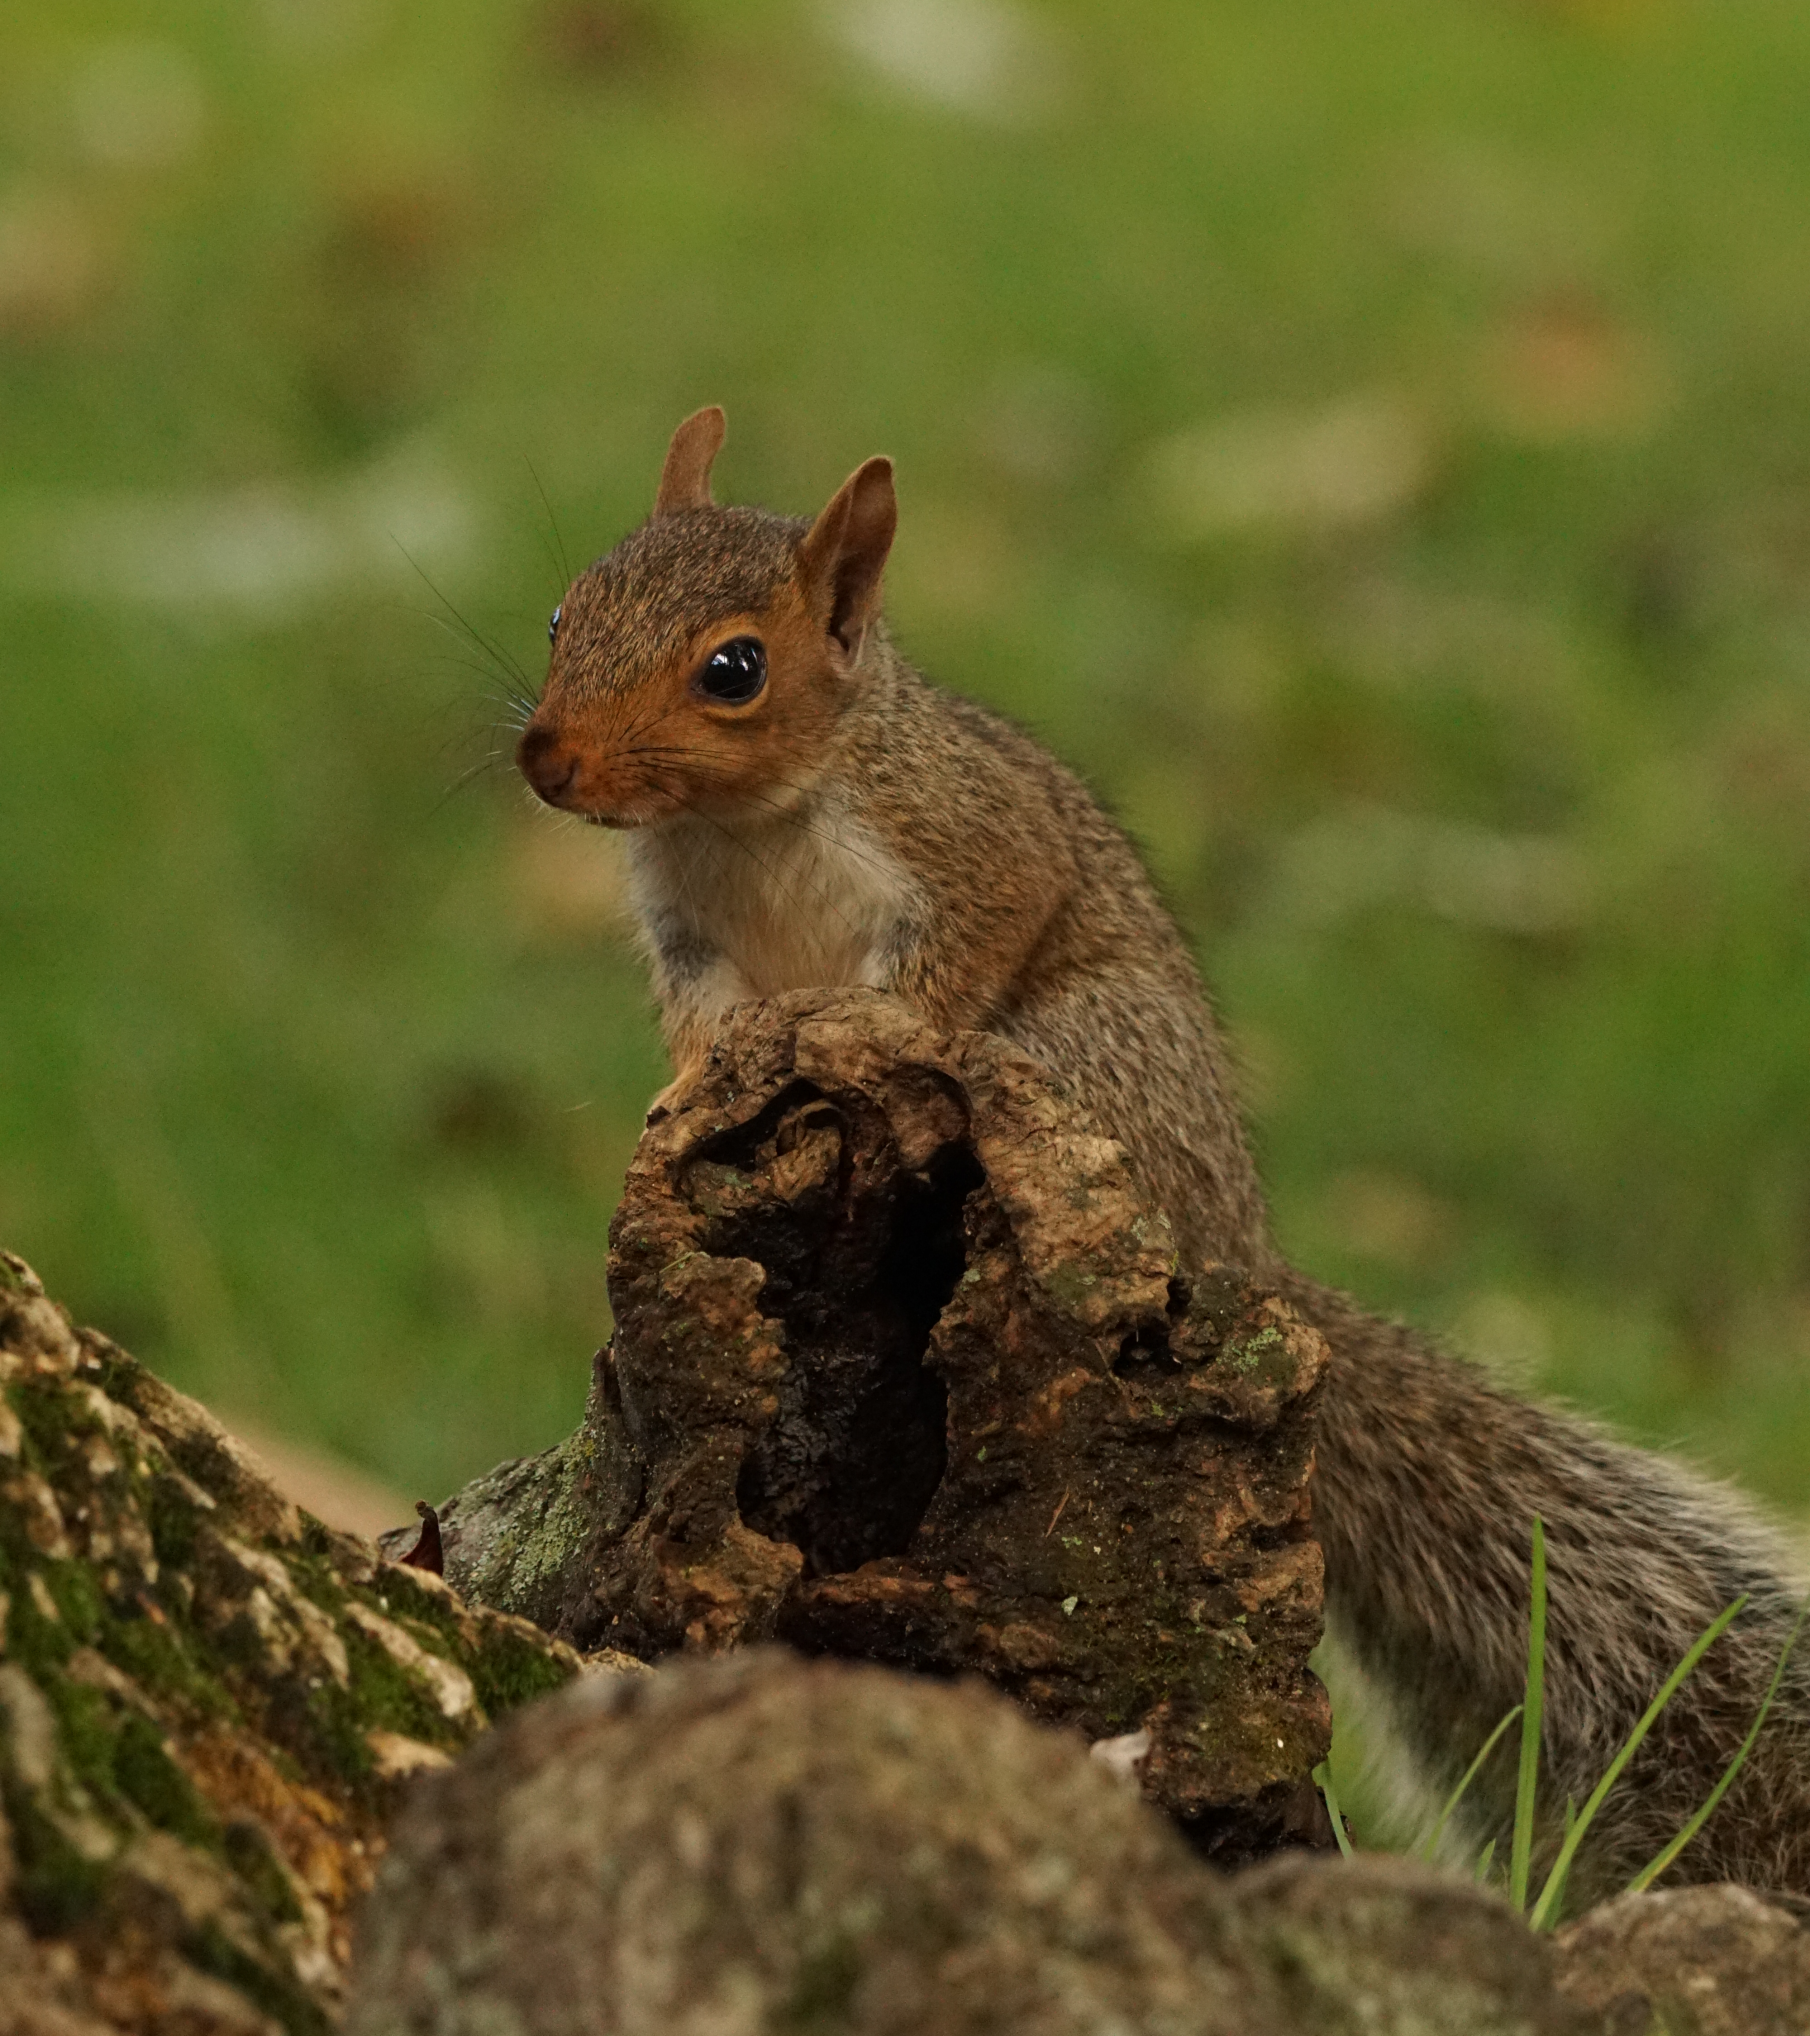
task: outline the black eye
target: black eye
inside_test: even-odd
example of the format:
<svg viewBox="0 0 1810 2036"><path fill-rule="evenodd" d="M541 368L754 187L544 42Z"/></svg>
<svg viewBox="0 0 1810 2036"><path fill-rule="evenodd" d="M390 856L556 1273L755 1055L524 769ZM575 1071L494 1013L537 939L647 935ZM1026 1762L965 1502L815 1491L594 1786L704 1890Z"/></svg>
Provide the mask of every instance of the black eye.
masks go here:
<svg viewBox="0 0 1810 2036"><path fill-rule="evenodd" d="M556 637L563 610L563 603L554 609L548 624L548 638L550 645Z"/></svg>
<svg viewBox="0 0 1810 2036"><path fill-rule="evenodd" d="M746 704L758 696L766 682L766 656L763 644L754 637L741 637L732 640L715 651L699 671L695 683L699 691L708 699L725 704Z"/></svg>

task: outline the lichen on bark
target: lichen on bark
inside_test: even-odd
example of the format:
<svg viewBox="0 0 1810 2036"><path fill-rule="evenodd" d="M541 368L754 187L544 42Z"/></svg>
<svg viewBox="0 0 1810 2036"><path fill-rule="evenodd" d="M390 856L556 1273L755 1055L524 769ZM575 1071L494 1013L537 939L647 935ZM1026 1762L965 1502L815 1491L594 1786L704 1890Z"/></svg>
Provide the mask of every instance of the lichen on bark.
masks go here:
<svg viewBox="0 0 1810 2036"><path fill-rule="evenodd" d="M448 1761L503 1710L572 1679L578 1658L527 1621L463 1604L440 1579L381 1560L376 1550L301 1513L211 1416L92 1330L75 1330L22 1261L0 1253L0 1965L20 2027L81 2028L315 2032L328 2028L342 1994L350 1909L371 1878L397 1782Z"/></svg>

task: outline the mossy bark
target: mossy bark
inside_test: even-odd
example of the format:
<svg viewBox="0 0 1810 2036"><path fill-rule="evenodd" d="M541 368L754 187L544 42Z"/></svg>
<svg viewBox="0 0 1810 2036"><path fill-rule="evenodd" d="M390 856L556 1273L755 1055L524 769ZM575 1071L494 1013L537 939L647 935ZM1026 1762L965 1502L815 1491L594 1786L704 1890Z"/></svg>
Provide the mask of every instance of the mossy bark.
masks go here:
<svg viewBox="0 0 1810 2036"><path fill-rule="evenodd" d="M75 1330L22 1261L0 1253L0 1954L8 2029L313 2032L329 2028L342 1994L350 1907L370 1881L397 1782L448 1761L499 1713L576 1675L578 1657L529 1622L462 1603L440 1579L384 1561L370 1545L324 1527L287 1501L212 1418L93 1331Z"/></svg>
<svg viewBox="0 0 1810 2036"><path fill-rule="evenodd" d="M647 1659L779 1639L800 1649L988 1678L1042 1717L1124 1745L1147 1793L1226 1862L1327 1835L1307 1776L1328 1745L1328 1704L1306 1661L1320 1631L1322 1571L1311 1527L1312 1408L1327 1356L1318 1334L1229 1268L1183 1278L1164 1218L1141 1200L1118 1147L1096 1133L1035 1064L991 1035L935 1033L890 1000L858 992L798 994L735 1012L698 1079L643 1137L611 1232L615 1342L598 1356L585 1426L557 1451L492 1472L440 1510L449 1577L475 1596L544 1622L583 1648L620 1647Z"/></svg>

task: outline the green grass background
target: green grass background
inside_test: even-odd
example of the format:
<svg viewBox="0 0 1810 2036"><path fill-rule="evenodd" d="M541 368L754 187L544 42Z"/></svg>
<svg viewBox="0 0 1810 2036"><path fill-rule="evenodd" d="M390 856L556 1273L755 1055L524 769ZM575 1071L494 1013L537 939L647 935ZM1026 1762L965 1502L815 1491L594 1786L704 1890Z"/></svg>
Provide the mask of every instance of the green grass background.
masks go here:
<svg viewBox="0 0 1810 2036"><path fill-rule="evenodd" d="M265 0L257 7L13 0L0 32L0 1232L68 1300L178 1382L430 1494L571 1426L606 1318L604 1230L645 1099L667 1078L640 976L620 933L607 843L534 815L491 751L500 683L430 588L536 677L564 551L582 564L645 512L667 433L701 401L728 405L722 493L808 511L870 451L898 458L904 519L890 582L894 630L929 673L1024 718L1087 772L1145 842L1235 1028L1281 1233L1303 1263L1792 1506L1810 1502L1810 573L1810 13L1786 0L1618 5L1043 0L995 21L1007 58L960 94L962 33L939 15L725 0ZM861 37L903 19L918 82L861 55Z"/></svg>

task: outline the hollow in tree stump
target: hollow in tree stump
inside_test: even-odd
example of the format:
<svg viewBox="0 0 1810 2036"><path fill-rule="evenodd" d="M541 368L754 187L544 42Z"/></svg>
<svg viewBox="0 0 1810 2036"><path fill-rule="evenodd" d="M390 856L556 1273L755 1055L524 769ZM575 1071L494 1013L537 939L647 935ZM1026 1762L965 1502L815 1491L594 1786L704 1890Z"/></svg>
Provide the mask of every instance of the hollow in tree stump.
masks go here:
<svg viewBox="0 0 1810 2036"><path fill-rule="evenodd" d="M1312 1406L1327 1356L1317 1333L1229 1268L1181 1277L1165 1219L1141 1200L1122 1158L1030 1060L990 1034L937 1032L878 994L808 992L737 1010L699 1078L642 1138L610 1236L615 1340L599 1357L585 1427L563 1447L482 1478L441 1509L449 1578L476 1597L534 1616L583 1648L618 1647L648 1659L777 1639L807 1653L863 1657L936 1674L975 1673L1108 1749L1212 1856L1231 1862L1325 1832L1308 1774L1328 1748L1329 1707L1306 1661L1321 1629L1321 1563L1311 1529Z"/></svg>

